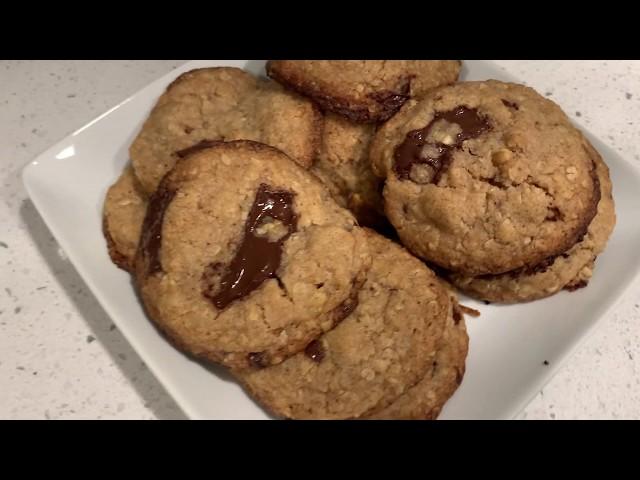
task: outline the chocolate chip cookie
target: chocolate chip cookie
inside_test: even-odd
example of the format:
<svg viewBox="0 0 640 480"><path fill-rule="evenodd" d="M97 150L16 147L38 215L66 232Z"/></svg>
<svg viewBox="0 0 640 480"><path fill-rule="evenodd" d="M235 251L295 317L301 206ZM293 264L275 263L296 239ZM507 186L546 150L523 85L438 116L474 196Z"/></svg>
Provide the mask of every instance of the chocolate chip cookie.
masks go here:
<svg viewBox="0 0 640 480"><path fill-rule="evenodd" d="M278 363L305 348L311 341L332 328L351 312L371 261L364 231L357 226L353 216L335 203L319 181L279 150L266 145L248 141L215 142L192 149L165 177L149 201L136 258L135 278L144 304L151 318L179 347L197 356L235 368L259 368Z"/></svg>
<svg viewBox="0 0 640 480"><path fill-rule="evenodd" d="M582 140L582 136L556 104L524 86L490 80L481 82L467 82L432 90L421 101L411 100L388 122L377 131L371 147L371 161L375 172L386 179L384 191L385 210L403 243L417 255L446 269L472 276L501 273L538 264L548 258L564 252L580 240L596 213L600 192L594 163Z"/></svg>
<svg viewBox="0 0 640 480"><path fill-rule="evenodd" d="M389 119L409 98L421 96L432 88L452 83L457 80L462 62L451 60L272 60L267 63L267 73L271 78L296 91L311 98L324 109L360 123L380 122Z"/></svg>
<svg viewBox="0 0 640 480"><path fill-rule="evenodd" d="M374 134L375 125L357 124L334 114L327 114L325 118L323 137L319 155L311 171L319 177L331 192L334 199L342 206L352 211L361 225L376 228L380 228L387 223L384 214L382 198L382 180L373 174L369 160L369 146Z"/></svg>
<svg viewBox="0 0 640 480"><path fill-rule="evenodd" d="M431 369L446 320L453 308L449 292L428 268L399 245L369 231L368 238L373 260L367 279L357 298L357 305L351 314L334 329L308 345L305 350L276 366L257 371L236 373L255 398L277 416L300 419L336 419L359 418L387 406L404 393Z"/></svg>
<svg viewBox="0 0 640 480"><path fill-rule="evenodd" d="M608 168L596 150L584 139L585 147L595 162L600 188L600 198L596 215L590 224L584 238L564 253L550 258L535 266L498 275L489 275L478 277L470 277L454 274L449 278L456 286L470 295L487 301L508 303L529 301L552 295L563 288L574 289L586 286L593 271L595 258L603 251L614 227L616 219L611 183Z"/></svg>
<svg viewBox="0 0 640 480"><path fill-rule="evenodd" d="M116 182L108 189L103 209L103 233L105 237L110 257L115 264L124 270L131 271L133 267L133 261L137 247L141 228L146 209L147 199L138 182L131 167L127 166Z"/></svg>
<svg viewBox="0 0 640 480"><path fill-rule="evenodd" d="M240 69L227 67L217 67L193 70L179 76L159 99L130 148L130 152L135 172L146 192L151 195L162 178L182 155L181 151L203 140L253 140L277 147L303 166L309 167L315 158L321 137L322 116L314 105L306 99L283 89L277 83L264 79L260 79Z"/></svg>

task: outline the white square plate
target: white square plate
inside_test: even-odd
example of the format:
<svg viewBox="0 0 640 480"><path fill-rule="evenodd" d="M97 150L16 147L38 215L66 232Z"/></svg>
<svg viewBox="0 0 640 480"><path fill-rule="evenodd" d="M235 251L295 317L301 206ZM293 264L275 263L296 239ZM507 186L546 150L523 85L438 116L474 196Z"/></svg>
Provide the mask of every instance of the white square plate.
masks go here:
<svg viewBox="0 0 640 480"><path fill-rule="evenodd" d="M101 212L105 192L119 175L128 158L128 147L160 94L176 76L190 69L206 66L227 65L241 67L258 74L263 71L264 61L197 61L188 63L159 79L47 150L24 169L23 178L28 193L48 226L80 274L123 334L189 417L196 419L264 419L270 417L258 406L221 370L204 366L185 357L161 337L146 317L134 292L128 275L114 266L109 259L101 227ZM618 222L606 250L598 259L595 274L588 287L573 293L563 292L548 299L516 306L489 306L467 299L463 303L481 311L481 317L468 319L470 346L466 374L460 388L444 408L441 419L505 419L514 417L557 371L565 360L632 283L640 269L640 223L636 220L640 207L640 174L614 151L585 131L611 168ZM517 81L488 61L467 61L461 78L469 80L494 79Z"/></svg>

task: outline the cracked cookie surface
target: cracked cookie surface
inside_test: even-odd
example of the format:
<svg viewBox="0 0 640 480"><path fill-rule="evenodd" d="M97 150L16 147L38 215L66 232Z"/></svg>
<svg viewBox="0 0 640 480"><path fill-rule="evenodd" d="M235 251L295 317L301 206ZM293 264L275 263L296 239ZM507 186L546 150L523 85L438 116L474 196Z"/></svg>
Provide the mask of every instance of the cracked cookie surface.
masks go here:
<svg viewBox="0 0 640 480"><path fill-rule="evenodd" d="M592 274L596 257L603 251L614 227L616 219L612 188L608 167L595 149L584 139L585 146L594 160L600 187L600 198L596 215L591 222L584 238L564 253L526 271L508 272L500 275L480 277L470 277L454 274L450 278L453 284L470 295L487 301L508 303L534 300L554 294L563 288L571 290L586 286Z"/></svg>
<svg viewBox="0 0 640 480"><path fill-rule="evenodd" d="M197 356L235 368L257 368L278 363L306 347L311 341L332 328L350 313L371 261L364 231L356 226L353 216L335 203L319 181L281 152L266 145L246 141L212 142L206 148L194 149L165 177L149 202L136 259L135 279L149 316L180 348Z"/></svg>
<svg viewBox="0 0 640 480"><path fill-rule="evenodd" d="M431 368L447 317L451 315L452 305L448 291L431 270L400 246L368 230L368 239L373 259L366 281L359 293L357 307L343 322L308 346L306 350L276 366L257 371L236 373L252 395L276 415L295 419L337 419L358 418L387 406L418 381Z"/></svg>
<svg viewBox="0 0 640 480"><path fill-rule="evenodd" d="M386 178L384 192L385 210L403 243L417 255L446 269L470 275L497 274L536 264L549 257L566 251L582 237L595 214L600 194L595 166L578 130L574 128L560 108L528 87L490 80L482 82L466 82L433 90L420 101L411 100L389 121L378 130L372 144L370 156L375 174Z"/></svg>
<svg viewBox="0 0 640 480"><path fill-rule="evenodd" d="M261 142L278 148L304 167L309 167L315 158L321 137L322 115L314 105L306 99L284 89L276 83L266 79L258 78L238 68L224 67L213 67L194 70L184 73L171 83L157 102L129 150L135 172L144 190L149 194L153 192L162 178L173 166L180 156L179 152L203 140L249 140Z"/></svg>
<svg viewBox="0 0 640 480"><path fill-rule="evenodd" d="M359 123L372 123L384 121L391 117L409 98L422 96L430 89L457 81L462 62L454 60L272 60L267 63L267 74L278 82L311 98L325 110L335 113Z"/></svg>
<svg viewBox="0 0 640 480"><path fill-rule="evenodd" d="M128 271L133 270L133 261L137 247L143 220L145 214L147 199L134 174L131 166L127 166L116 182L108 189L103 208L103 233L105 237L110 257L117 266Z"/></svg>

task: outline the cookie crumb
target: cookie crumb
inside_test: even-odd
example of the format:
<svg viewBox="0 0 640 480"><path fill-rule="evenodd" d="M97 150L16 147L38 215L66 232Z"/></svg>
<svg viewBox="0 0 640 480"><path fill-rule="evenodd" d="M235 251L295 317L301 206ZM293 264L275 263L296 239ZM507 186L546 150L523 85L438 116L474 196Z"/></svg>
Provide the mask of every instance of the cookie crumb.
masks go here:
<svg viewBox="0 0 640 480"><path fill-rule="evenodd" d="M478 317L481 315L479 311L463 305L459 305L460 310L465 314L474 317Z"/></svg>

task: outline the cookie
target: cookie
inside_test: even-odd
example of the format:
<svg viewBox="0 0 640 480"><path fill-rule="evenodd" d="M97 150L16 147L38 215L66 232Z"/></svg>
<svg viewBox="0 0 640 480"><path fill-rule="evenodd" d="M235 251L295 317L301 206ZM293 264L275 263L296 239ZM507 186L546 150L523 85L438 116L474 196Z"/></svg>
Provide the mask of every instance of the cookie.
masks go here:
<svg viewBox="0 0 640 480"><path fill-rule="evenodd" d="M113 262L119 267L130 272L133 267L133 261L137 247L141 228L146 209L147 199L138 182L131 167L127 166L116 182L108 189L103 208L103 231L107 244L109 254Z"/></svg>
<svg viewBox="0 0 640 480"><path fill-rule="evenodd" d="M382 196L382 180L373 174L369 160L369 146L374 134L375 125L357 124L334 114L327 114L325 118L323 136L320 152L316 161L310 170L320 178L330 191L334 199L342 206L352 211L361 225L376 228L380 228L387 223L384 214Z"/></svg>
<svg viewBox="0 0 640 480"><path fill-rule="evenodd" d="M572 292L587 286L593 274L595 266L595 257L591 262L584 266L576 276L568 283L564 287L565 290Z"/></svg>
<svg viewBox="0 0 640 480"><path fill-rule="evenodd" d="M311 102L290 92L284 91L277 83L264 79L260 79L240 69L225 67L192 70L179 76L159 99L130 148L130 152L135 172L146 192L151 194L162 178L173 166L183 150L203 140L252 140L271 145L281 150L304 167L310 166L315 158L321 137L322 125L322 116Z"/></svg>
<svg viewBox="0 0 640 480"><path fill-rule="evenodd" d="M531 268L493 276L471 277L454 274L450 279L456 286L470 295L487 301L509 303L529 301L549 296L564 288L572 290L586 286L593 271L595 258L603 251L615 225L616 218L608 167L594 148L584 139L585 145L595 163L600 187L600 198L596 215L590 224L584 238L567 251L555 257L550 258Z"/></svg>
<svg viewBox="0 0 640 480"><path fill-rule="evenodd" d="M455 82L460 72L461 62L450 60L270 60L266 67L268 76L288 87L314 100L324 109L360 123L371 123L384 121L391 117L409 98L422 96L430 89Z"/></svg>
<svg viewBox="0 0 640 480"><path fill-rule="evenodd" d="M378 411L367 418L374 419L419 420L436 420L443 406L458 388L464 376L469 339L467 333L463 315L454 298L451 298L454 306L448 319L433 363L427 374L417 383L384 409Z"/></svg>
<svg viewBox="0 0 640 480"><path fill-rule="evenodd" d="M318 180L277 149L250 141L215 142L192 149L167 175L149 201L136 258L136 283L149 316L177 346L196 356L236 368L259 368L278 363L306 347L311 341L332 328L350 313L371 261L364 231L358 227L352 215L336 204Z"/></svg>
<svg viewBox="0 0 640 480"><path fill-rule="evenodd" d="M281 417L300 419L339 419L360 418L391 403L419 380L432 365L437 345L452 306L448 292L431 271L421 262L400 246L370 231L368 238L373 260L366 282L359 293L357 306L352 313L335 328L307 346L306 350L276 366L257 371L236 373L250 393L271 412Z"/></svg>
<svg viewBox="0 0 640 480"><path fill-rule="evenodd" d="M528 87L490 80L482 82L468 82L433 90L420 101L410 100L400 112L378 130L372 143L370 156L375 173L386 178L384 191L385 211L403 243L417 255L446 269L471 276L502 273L524 267L531 267L570 248L581 238L595 215L600 194L595 166L578 130L574 128L560 108Z"/></svg>

